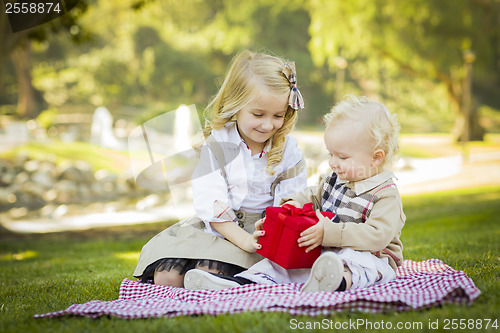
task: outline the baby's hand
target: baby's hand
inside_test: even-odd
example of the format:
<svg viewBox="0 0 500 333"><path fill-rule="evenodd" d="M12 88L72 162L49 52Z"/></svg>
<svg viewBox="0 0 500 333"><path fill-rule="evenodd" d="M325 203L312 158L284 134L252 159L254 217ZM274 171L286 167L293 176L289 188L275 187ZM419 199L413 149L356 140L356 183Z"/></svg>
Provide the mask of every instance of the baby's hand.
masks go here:
<svg viewBox="0 0 500 333"><path fill-rule="evenodd" d="M300 234L301 237L298 240L298 246L303 247L308 246L305 251L307 253L322 244L324 233L324 223L330 219L324 217L317 209L316 214L319 220L315 225L307 229Z"/></svg>

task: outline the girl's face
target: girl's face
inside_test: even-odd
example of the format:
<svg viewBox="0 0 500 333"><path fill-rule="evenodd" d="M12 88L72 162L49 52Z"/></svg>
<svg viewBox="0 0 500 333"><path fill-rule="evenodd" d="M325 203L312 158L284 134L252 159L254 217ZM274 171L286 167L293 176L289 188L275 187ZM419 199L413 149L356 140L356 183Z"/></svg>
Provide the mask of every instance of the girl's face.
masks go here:
<svg viewBox="0 0 500 333"><path fill-rule="evenodd" d="M329 126L326 130L324 136L325 145L330 154L329 164L331 168L338 176L342 180L353 182L362 180L373 176L378 173L378 169L385 156L382 149L374 149L374 142L366 132L364 125L351 121L341 121L340 123Z"/></svg>
<svg viewBox="0 0 500 333"><path fill-rule="evenodd" d="M285 116L288 106L288 95L273 95L264 90L259 95L236 114L236 120L239 133L247 145L251 150L253 154L260 153L264 147L267 140L271 138L283 125Z"/></svg>

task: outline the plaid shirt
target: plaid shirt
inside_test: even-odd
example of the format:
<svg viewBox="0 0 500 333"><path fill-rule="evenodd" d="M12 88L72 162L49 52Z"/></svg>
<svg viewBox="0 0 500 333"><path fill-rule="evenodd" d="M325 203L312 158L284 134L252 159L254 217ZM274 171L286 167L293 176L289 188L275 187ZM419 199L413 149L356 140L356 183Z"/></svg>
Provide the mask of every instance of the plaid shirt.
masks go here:
<svg viewBox="0 0 500 333"><path fill-rule="evenodd" d="M374 193L370 192L364 192L360 193L350 187L348 182L339 179L334 172L332 175L327 178L323 186L324 191L321 202L322 210L336 213L336 217L332 220L335 222L345 222L364 223L371 212L373 205L380 199L376 194L381 190L388 187L396 188L396 185L392 182L377 189ZM381 184L392 178L392 172L384 172L374 180L371 178L362 182L367 181L376 186ZM371 186L367 186L368 190L372 190Z"/></svg>

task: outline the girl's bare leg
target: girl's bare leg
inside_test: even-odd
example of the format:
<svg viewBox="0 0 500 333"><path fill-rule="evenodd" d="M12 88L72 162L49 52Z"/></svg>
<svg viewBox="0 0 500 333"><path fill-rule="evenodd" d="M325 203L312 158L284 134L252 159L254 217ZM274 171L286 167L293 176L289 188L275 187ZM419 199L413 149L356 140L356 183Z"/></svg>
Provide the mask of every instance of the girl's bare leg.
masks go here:
<svg viewBox="0 0 500 333"><path fill-rule="evenodd" d="M178 271L174 269L170 269L169 271L165 270L161 271L155 271L154 276L154 283L158 285L163 285L168 286L179 287L183 288L184 286L184 274L181 275Z"/></svg>

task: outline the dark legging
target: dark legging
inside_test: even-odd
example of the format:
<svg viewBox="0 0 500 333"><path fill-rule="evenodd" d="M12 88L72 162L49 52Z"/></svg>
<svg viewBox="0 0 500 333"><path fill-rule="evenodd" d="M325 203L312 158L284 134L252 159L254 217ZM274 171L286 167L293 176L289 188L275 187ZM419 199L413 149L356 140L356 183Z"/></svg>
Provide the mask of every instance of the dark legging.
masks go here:
<svg viewBox="0 0 500 333"><path fill-rule="evenodd" d="M140 278L143 283L154 283L154 273L166 270L167 271L173 269L179 272L180 275L184 275L188 270L196 268L201 268L214 269L218 271L218 273L225 275L233 276L245 270L244 268L233 264L221 262L220 261L204 259L194 259L172 258L162 258L147 266Z"/></svg>

